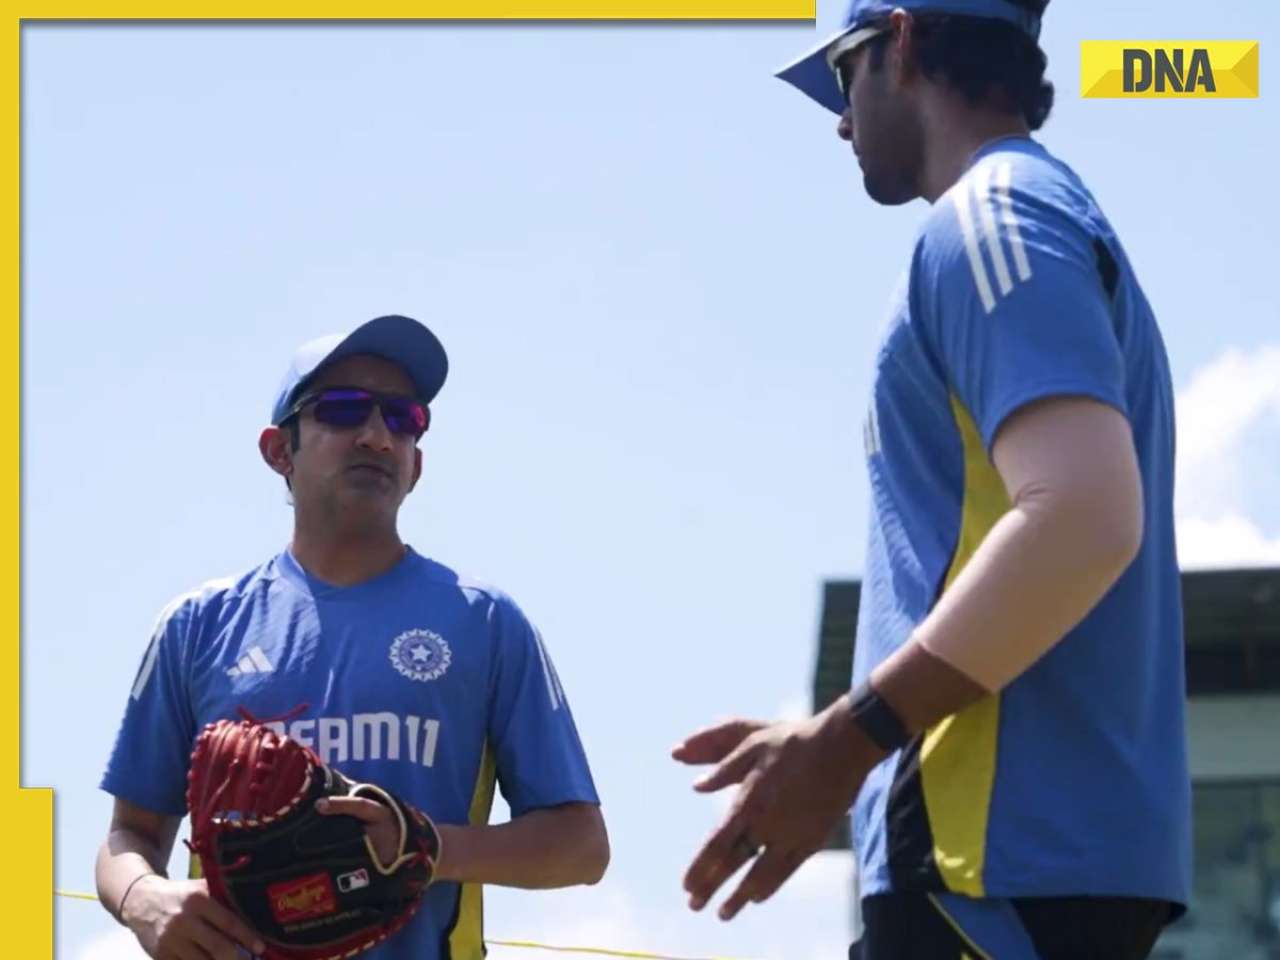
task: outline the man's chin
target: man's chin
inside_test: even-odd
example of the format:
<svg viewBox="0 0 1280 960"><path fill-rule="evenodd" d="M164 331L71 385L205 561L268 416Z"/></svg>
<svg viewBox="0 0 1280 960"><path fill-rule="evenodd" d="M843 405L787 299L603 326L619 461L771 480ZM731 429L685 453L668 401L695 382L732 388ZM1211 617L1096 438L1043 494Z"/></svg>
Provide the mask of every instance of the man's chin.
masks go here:
<svg viewBox="0 0 1280 960"><path fill-rule="evenodd" d="M864 188L869 197L878 204L888 206L896 206L905 204L917 198L918 192L899 182L885 183L883 179L871 176L864 172Z"/></svg>
<svg viewBox="0 0 1280 960"><path fill-rule="evenodd" d="M394 511L403 500L406 492L390 477L372 475L349 481L341 487L341 496L349 508L353 510L383 512L389 509Z"/></svg>

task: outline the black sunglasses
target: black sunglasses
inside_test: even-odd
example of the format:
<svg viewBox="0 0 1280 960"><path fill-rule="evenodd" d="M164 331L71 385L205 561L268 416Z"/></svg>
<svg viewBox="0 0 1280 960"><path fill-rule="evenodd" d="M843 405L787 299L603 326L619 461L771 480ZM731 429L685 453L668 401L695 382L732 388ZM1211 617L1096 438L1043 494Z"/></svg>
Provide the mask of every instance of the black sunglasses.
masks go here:
<svg viewBox="0 0 1280 960"><path fill-rule="evenodd" d="M835 78L843 101L847 104L849 99L849 93L853 83L855 72L852 56L843 56L834 63Z"/></svg>
<svg viewBox="0 0 1280 960"><path fill-rule="evenodd" d="M341 428L354 428L364 424L376 406L391 433L418 439L427 431L430 421L430 409L417 399L400 395L385 394L360 388L336 386L323 389L303 396L290 408L289 417L296 416L308 407L312 407L312 414L319 423Z"/></svg>
<svg viewBox="0 0 1280 960"><path fill-rule="evenodd" d="M856 51L866 50L871 43L881 42L883 37L892 29L887 25L881 25L873 32L859 31L865 33L860 42L855 41L856 45L839 51L830 62L842 98L847 104L856 73L856 62L858 58L851 55Z"/></svg>

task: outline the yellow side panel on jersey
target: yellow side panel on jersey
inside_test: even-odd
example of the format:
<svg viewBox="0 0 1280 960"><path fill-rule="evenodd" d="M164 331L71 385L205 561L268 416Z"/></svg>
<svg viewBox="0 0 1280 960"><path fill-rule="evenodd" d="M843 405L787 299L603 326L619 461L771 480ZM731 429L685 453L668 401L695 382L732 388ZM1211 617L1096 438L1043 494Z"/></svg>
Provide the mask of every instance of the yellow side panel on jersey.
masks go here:
<svg viewBox="0 0 1280 960"><path fill-rule="evenodd" d="M1000 697L993 695L948 718L928 731L921 748L921 777L928 820L933 837L935 862L949 891L976 897L984 896L983 874L990 803L995 776ZM964 450L964 494L958 543L942 589L947 590L990 530L1010 506L1003 482L988 458L979 433L969 412L953 394L950 403Z"/></svg>
<svg viewBox="0 0 1280 960"><path fill-rule="evenodd" d="M468 883L461 886L458 918L448 938L450 960L481 960L485 955L483 932L483 885L474 883ZM483 752L469 813L469 823L473 825L483 825L488 823L493 800L496 777L496 765L487 741Z"/></svg>

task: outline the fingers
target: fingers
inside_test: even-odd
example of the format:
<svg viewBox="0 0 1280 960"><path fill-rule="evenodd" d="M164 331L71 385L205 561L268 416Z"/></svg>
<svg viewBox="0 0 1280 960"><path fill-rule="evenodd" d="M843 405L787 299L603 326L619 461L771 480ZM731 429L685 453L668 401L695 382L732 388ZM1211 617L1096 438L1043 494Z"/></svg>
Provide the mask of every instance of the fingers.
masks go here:
<svg viewBox="0 0 1280 960"><path fill-rule="evenodd" d="M689 904L692 910L700 910L728 878L750 859L754 852L754 847L746 832L750 821L749 810L755 809L751 795L754 784L749 782L742 789L729 815L707 840L687 869L683 884L690 895Z"/></svg>
<svg viewBox="0 0 1280 960"><path fill-rule="evenodd" d="M762 721L735 719L696 732L672 749L672 758L688 764L702 764L719 762L750 735L766 726Z"/></svg>
<svg viewBox="0 0 1280 960"><path fill-rule="evenodd" d="M242 960L241 944L208 921L208 916L198 918L188 926L185 931L194 950L186 952L191 956L203 960L206 956L212 960ZM257 953L249 944L254 944L256 937L250 936L246 947Z"/></svg>
<svg viewBox="0 0 1280 960"><path fill-rule="evenodd" d="M727 835L716 834L704 847L686 873L685 888L689 893L689 907L696 911L701 910L727 880L754 855L754 847L740 831L735 839L727 839Z"/></svg>
<svg viewBox="0 0 1280 960"><path fill-rule="evenodd" d="M719 918L728 922L749 902L762 902L774 894L794 873L809 855L795 850L780 853L774 848L767 849L760 855L734 891L725 901L718 912Z"/></svg>
<svg viewBox="0 0 1280 960"><path fill-rule="evenodd" d="M402 852L402 841L401 826L396 823L396 813L388 806L375 800L358 797L334 797L318 799L315 805L318 812L328 815L349 815L365 823L370 851L379 867L390 870L395 863L398 854Z"/></svg>
<svg viewBox="0 0 1280 960"><path fill-rule="evenodd" d="M758 751L749 739L741 744L714 769L694 782L694 789L700 792L714 792L732 784L742 782L755 766Z"/></svg>
<svg viewBox="0 0 1280 960"><path fill-rule="evenodd" d="M254 954L261 954L266 948L265 942L242 918L232 911L216 901L209 899L205 903L201 916L205 926L213 936L225 943L231 943L232 949L227 956L233 958L237 956L235 946L240 945Z"/></svg>
<svg viewBox="0 0 1280 960"><path fill-rule="evenodd" d="M394 815L388 807L373 800L357 797L330 797L317 800L315 806L317 812L328 815L339 814L353 816L368 824L376 824L391 819Z"/></svg>

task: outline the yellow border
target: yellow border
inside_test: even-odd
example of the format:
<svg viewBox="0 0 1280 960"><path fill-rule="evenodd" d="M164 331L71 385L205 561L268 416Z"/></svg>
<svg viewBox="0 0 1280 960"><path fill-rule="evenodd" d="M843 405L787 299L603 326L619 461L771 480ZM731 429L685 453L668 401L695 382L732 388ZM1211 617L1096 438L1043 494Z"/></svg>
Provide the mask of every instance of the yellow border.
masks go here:
<svg viewBox="0 0 1280 960"><path fill-rule="evenodd" d="M13 851L0 875L0 898L9 927L10 953L33 960L53 956L53 790L46 788L22 788L20 758L20 467L20 148L16 134L7 179L14 187L4 208L12 244L3 294L14 310L6 343L11 402L6 427L10 466L4 470L5 496L11 510L4 529L11 563L0 602L9 613L8 648L3 656L4 698L10 705L10 720L0 759L4 786L0 786L0 821L9 825ZM259 4L208 3L179 10L175 5L144 1L126 8L99 3L26 8L14 14L10 64L3 73L9 80L2 100L9 105L3 125L16 133L20 130L21 34L23 22L67 20L406 20L700 21L816 21L816 0L438 0L424 5L390 1L354 11L347 3L313 2L284 2L265 9Z"/></svg>
<svg viewBox="0 0 1280 960"><path fill-rule="evenodd" d="M335 21L463 21L486 20L521 21L699 21L816 21L816 0L435 0L418 4L397 0L386 0L361 10L336 0L283 0L271 6L245 1L181 5L144 0L122 9L118 4L87 2L23 10L17 21L105 20L228 21L330 20Z"/></svg>
<svg viewBox="0 0 1280 960"><path fill-rule="evenodd" d="M4 578L0 607L7 611L10 627L5 631L7 650L3 658L3 700L9 704L9 719L0 761L0 774L4 779L0 792L0 821L10 825L15 848L0 876L0 896L13 946L7 949L14 955L33 958L52 957L53 894L52 832L53 794L51 789L20 789L20 584L19 573L21 549L19 419L20 386L19 269L20 221L19 147L17 134L20 120L20 29L16 29L10 39L12 62L3 74L9 79L0 100L9 105L3 119L4 128L15 132L5 178L13 188L3 208L13 246L6 257L12 268L5 272L4 298L13 309L9 335L5 339L10 397L5 427L9 466L4 471L5 500L11 505L4 533L11 565Z"/></svg>

